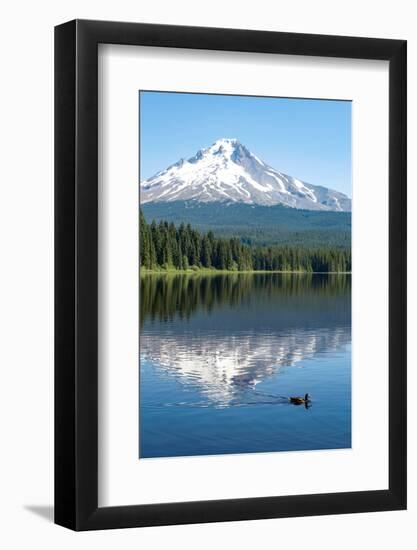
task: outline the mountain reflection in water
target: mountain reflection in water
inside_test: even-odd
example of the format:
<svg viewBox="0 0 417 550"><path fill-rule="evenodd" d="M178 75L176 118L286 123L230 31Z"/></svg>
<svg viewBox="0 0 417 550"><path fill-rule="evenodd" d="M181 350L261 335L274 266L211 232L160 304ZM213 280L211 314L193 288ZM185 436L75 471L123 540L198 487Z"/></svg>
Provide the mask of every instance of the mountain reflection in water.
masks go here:
<svg viewBox="0 0 417 550"><path fill-rule="evenodd" d="M159 423L168 407L166 431L173 414L172 407L199 407L223 409L239 406L278 404L286 402L285 392L311 392L313 383L309 381L300 386L300 376L290 375L301 368L306 370L316 368L341 352L350 371L350 352L346 355L351 339L351 275L285 274L269 273L228 275L146 275L141 278L140 298L141 418L141 456L170 456L180 454L204 454L199 445L187 452L189 444L185 444L183 451L163 451L159 444L154 445ZM330 390L341 374L330 370L322 381ZM221 443L211 453L224 452L228 444ZM344 390L345 399L350 399L350 386ZM321 377L322 369L315 376L316 381ZM249 444L247 451L258 450ZM205 425L210 424L209 417L205 417ZM173 421L180 433L182 428ZM231 421L230 430L236 428ZM345 406L350 410L350 403Z"/></svg>

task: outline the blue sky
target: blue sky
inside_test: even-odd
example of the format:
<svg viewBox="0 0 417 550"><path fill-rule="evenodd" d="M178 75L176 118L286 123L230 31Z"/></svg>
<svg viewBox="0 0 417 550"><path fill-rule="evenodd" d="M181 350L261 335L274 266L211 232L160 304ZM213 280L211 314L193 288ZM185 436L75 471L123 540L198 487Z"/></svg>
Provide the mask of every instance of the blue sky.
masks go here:
<svg viewBox="0 0 417 550"><path fill-rule="evenodd" d="M202 148L207 147L220 138L236 138L255 154L274 168L311 184L320 185L341 191L351 197L351 101L338 101L255 97L156 92L140 92L140 174L142 181L182 158L189 158Z"/></svg>

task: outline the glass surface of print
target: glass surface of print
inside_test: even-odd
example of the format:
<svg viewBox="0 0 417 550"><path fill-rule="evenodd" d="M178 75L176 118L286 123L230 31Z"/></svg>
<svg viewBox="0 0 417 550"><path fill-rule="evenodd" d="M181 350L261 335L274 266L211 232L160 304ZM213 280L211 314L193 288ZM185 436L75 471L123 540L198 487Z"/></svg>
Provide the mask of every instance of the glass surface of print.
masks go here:
<svg viewBox="0 0 417 550"><path fill-rule="evenodd" d="M140 371L139 458L350 448L351 444L351 102L347 101L296 99L141 91L139 95L140 121Z"/></svg>

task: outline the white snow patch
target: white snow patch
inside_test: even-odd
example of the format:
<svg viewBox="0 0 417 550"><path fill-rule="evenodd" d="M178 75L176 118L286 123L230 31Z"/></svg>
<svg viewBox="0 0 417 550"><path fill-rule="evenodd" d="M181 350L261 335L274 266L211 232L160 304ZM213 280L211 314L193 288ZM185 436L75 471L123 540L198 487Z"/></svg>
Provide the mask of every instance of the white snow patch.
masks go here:
<svg viewBox="0 0 417 550"><path fill-rule="evenodd" d="M310 199L314 202L317 202L317 199L313 191L313 190L308 187L301 181L293 177L293 181L295 185L303 194L308 195Z"/></svg>
<svg viewBox="0 0 417 550"><path fill-rule="evenodd" d="M251 153L251 156L259 163L263 166L266 166L264 162L258 157L255 154Z"/></svg>
<svg viewBox="0 0 417 550"><path fill-rule="evenodd" d="M277 175L272 172L268 171L266 171L266 174L270 175L272 177L276 180L280 187L280 191L284 193L289 194L289 192L285 186L285 185L282 180Z"/></svg>

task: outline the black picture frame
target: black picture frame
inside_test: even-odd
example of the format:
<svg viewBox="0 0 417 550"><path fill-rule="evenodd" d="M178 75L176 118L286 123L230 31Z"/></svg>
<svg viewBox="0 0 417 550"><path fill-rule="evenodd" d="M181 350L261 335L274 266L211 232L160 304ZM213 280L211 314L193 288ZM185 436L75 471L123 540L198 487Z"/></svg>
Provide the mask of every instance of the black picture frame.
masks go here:
<svg viewBox="0 0 417 550"><path fill-rule="evenodd" d="M406 40L395 40L241 30L79 20L74 20L55 27L55 523L76 530L86 530L285 517L395 510L406 509ZM389 489L328 494L313 494L112 507L98 507L98 498L98 247L98 45L103 43L328 57L385 60L389 61Z"/></svg>

